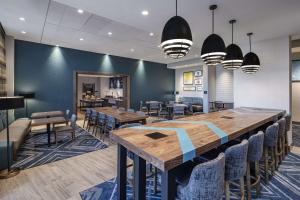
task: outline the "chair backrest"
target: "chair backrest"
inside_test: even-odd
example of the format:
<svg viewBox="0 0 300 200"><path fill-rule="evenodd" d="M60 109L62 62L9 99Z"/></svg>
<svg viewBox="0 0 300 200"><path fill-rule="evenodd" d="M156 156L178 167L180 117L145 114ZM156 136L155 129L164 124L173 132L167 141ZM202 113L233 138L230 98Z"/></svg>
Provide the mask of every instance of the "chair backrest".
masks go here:
<svg viewBox="0 0 300 200"><path fill-rule="evenodd" d="M90 116L93 118L96 118L98 116L98 112L95 110L93 108Z"/></svg>
<svg viewBox="0 0 300 200"><path fill-rule="evenodd" d="M173 113L176 114L183 114L184 116L184 113L185 107L180 105L174 104L173 107Z"/></svg>
<svg viewBox="0 0 300 200"><path fill-rule="evenodd" d="M289 131L291 127L290 128L291 124L291 115L289 114L285 114L284 118L286 119L286 132L288 132Z"/></svg>
<svg viewBox="0 0 300 200"><path fill-rule="evenodd" d="M104 123L106 119L106 114L101 112L98 112L98 120L100 123Z"/></svg>
<svg viewBox="0 0 300 200"><path fill-rule="evenodd" d="M247 161L248 145L248 141L247 140L243 140L240 144L234 145L225 150L225 180L230 181L236 180L245 175L246 171Z"/></svg>
<svg viewBox="0 0 300 200"><path fill-rule="evenodd" d="M264 135L263 131L260 131L256 134L251 136L248 140L249 144L248 149L248 161L253 161L251 162L259 161L261 158L263 154Z"/></svg>
<svg viewBox="0 0 300 200"><path fill-rule="evenodd" d="M146 115L145 112L139 111L138 111L135 113L141 116L145 116Z"/></svg>
<svg viewBox="0 0 300 200"><path fill-rule="evenodd" d="M70 119L70 115L69 117L70 113L70 110L68 108L65 112L65 117L68 121Z"/></svg>
<svg viewBox="0 0 300 200"><path fill-rule="evenodd" d="M160 109L160 103L158 102L151 102L149 105L150 109Z"/></svg>
<svg viewBox="0 0 300 200"><path fill-rule="evenodd" d="M135 112L134 109L128 108L127 111L130 112Z"/></svg>
<svg viewBox="0 0 300 200"><path fill-rule="evenodd" d="M73 113L70 120L71 126L74 130L76 128L76 124L77 116L74 114Z"/></svg>
<svg viewBox="0 0 300 200"><path fill-rule="evenodd" d="M269 147L274 147L277 143L278 139L278 135L279 125L278 123L274 123L273 125L268 126L265 132L264 141L264 146Z"/></svg>
<svg viewBox="0 0 300 200"><path fill-rule="evenodd" d="M281 119L276 122L279 124L278 135L278 137L280 137L284 135L286 131L286 120L283 116Z"/></svg>
<svg viewBox="0 0 300 200"><path fill-rule="evenodd" d="M214 199L218 200L222 198L224 191L224 181L225 161L225 157L224 153L220 153L218 157L210 161L197 165L193 170L189 180L188 184L181 193L180 199Z"/></svg>
<svg viewBox="0 0 300 200"><path fill-rule="evenodd" d="M90 108L86 108L85 116L88 117L89 117L92 112L92 109Z"/></svg>
<svg viewBox="0 0 300 200"><path fill-rule="evenodd" d="M119 129L127 128L132 127L140 126L143 124L137 123L131 123L129 124L125 124L120 126Z"/></svg>
<svg viewBox="0 0 300 200"><path fill-rule="evenodd" d="M107 118L107 122L106 120L107 125L106 123L107 128L111 129L111 130L115 129L116 123L116 121L114 117L108 115Z"/></svg>

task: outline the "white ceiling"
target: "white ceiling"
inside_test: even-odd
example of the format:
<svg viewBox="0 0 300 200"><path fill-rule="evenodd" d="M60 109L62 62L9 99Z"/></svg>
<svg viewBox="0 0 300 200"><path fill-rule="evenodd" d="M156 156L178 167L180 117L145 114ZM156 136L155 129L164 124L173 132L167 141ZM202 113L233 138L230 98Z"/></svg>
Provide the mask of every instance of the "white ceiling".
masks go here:
<svg viewBox="0 0 300 200"><path fill-rule="evenodd" d="M166 58L159 47L161 32L167 20L175 14L175 0L59 0L51 1L47 19L48 0L0 0L0 19L7 33L19 39L73 48L102 53L146 60L165 63L171 63L177 61ZM248 44L246 33L251 31L255 34L253 38L254 43L264 40L283 36L300 34L300 0L178 0L178 14L185 18L190 25L192 31L194 44L189 55L180 60L192 59L199 55L203 40L211 33L211 14L208 8L210 4L215 3L220 6L215 14L215 32L223 37L227 45L231 42L231 28L228 22L231 18L236 18L237 22L235 30L235 42L241 45ZM149 16L141 16L141 10L149 10ZM77 8L84 9L83 15L77 12ZM20 21L18 17L25 17L25 22ZM108 36L107 32L112 32L112 36ZM149 36L150 32L154 32L154 36ZM23 29L27 34L20 34ZM44 20L46 19L45 27L43 32ZM79 38L84 38L84 41L79 41Z"/></svg>

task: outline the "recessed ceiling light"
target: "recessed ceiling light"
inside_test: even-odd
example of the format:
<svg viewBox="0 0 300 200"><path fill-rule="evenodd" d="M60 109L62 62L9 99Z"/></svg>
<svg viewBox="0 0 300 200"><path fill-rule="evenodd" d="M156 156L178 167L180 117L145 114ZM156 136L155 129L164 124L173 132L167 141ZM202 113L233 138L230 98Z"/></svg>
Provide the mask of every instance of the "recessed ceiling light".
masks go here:
<svg viewBox="0 0 300 200"><path fill-rule="evenodd" d="M20 22L21 21L25 21L25 18L23 17L19 17Z"/></svg>
<svg viewBox="0 0 300 200"><path fill-rule="evenodd" d="M85 39L81 38L78 40L82 41Z"/></svg>
<svg viewBox="0 0 300 200"><path fill-rule="evenodd" d="M26 34L26 32L25 31L21 31L22 34Z"/></svg>
<svg viewBox="0 0 300 200"><path fill-rule="evenodd" d="M78 9L77 12L81 14L85 13L84 12L82 9Z"/></svg>
<svg viewBox="0 0 300 200"><path fill-rule="evenodd" d="M132 49L129 50L132 52L136 51L132 48Z"/></svg>
<svg viewBox="0 0 300 200"><path fill-rule="evenodd" d="M108 35L111 36L112 34L112 32L108 32Z"/></svg>
<svg viewBox="0 0 300 200"><path fill-rule="evenodd" d="M142 15L147 16L149 15L149 12L147 10L143 10L142 13Z"/></svg>
<svg viewBox="0 0 300 200"><path fill-rule="evenodd" d="M154 33L150 32L152 33L149 33L150 36L154 36Z"/></svg>

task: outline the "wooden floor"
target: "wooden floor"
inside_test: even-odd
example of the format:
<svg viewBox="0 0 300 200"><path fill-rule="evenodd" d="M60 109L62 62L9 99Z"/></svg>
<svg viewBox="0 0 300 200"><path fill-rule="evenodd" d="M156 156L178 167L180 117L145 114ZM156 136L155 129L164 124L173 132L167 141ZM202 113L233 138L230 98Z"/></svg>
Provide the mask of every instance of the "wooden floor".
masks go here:
<svg viewBox="0 0 300 200"><path fill-rule="evenodd" d="M116 176L116 162L117 160L116 145L112 145L105 149L89 153L40 166L25 170L22 171L18 176L5 180L0 180L0 200L39 200L41 199L46 200L60 200L64 199L73 200L77 200L81 199L79 193L80 192L102 182L110 179ZM300 154L300 148L293 147L292 151Z"/></svg>

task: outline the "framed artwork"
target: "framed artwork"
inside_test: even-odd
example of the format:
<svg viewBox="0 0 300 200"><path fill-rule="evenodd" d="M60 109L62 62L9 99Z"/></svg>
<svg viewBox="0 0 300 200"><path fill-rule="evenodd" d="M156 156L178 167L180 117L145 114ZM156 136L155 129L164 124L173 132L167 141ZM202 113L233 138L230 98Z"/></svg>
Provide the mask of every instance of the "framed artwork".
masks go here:
<svg viewBox="0 0 300 200"><path fill-rule="evenodd" d="M95 84L93 83L82 83L82 93L85 93L94 94L95 90Z"/></svg>
<svg viewBox="0 0 300 200"><path fill-rule="evenodd" d="M197 86L197 91L203 91L203 86L201 85L202 86Z"/></svg>
<svg viewBox="0 0 300 200"><path fill-rule="evenodd" d="M292 81L295 82L299 82L300 80L300 61L298 60L296 61L292 61Z"/></svg>
<svg viewBox="0 0 300 200"><path fill-rule="evenodd" d="M196 87L194 86L184 86L183 89L185 91L195 91L196 89Z"/></svg>
<svg viewBox="0 0 300 200"><path fill-rule="evenodd" d="M193 83L193 72L183 72L183 84L186 85L192 85Z"/></svg>
<svg viewBox="0 0 300 200"><path fill-rule="evenodd" d="M202 85L203 82L202 79L203 81L202 77L195 77L194 80L195 85Z"/></svg>
<svg viewBox="0 0 300 200"><path fill-rule="evenodd" d="M201 77L202 75L202 70L198 70L200 71L195 71L195 77Z"/></svg>

